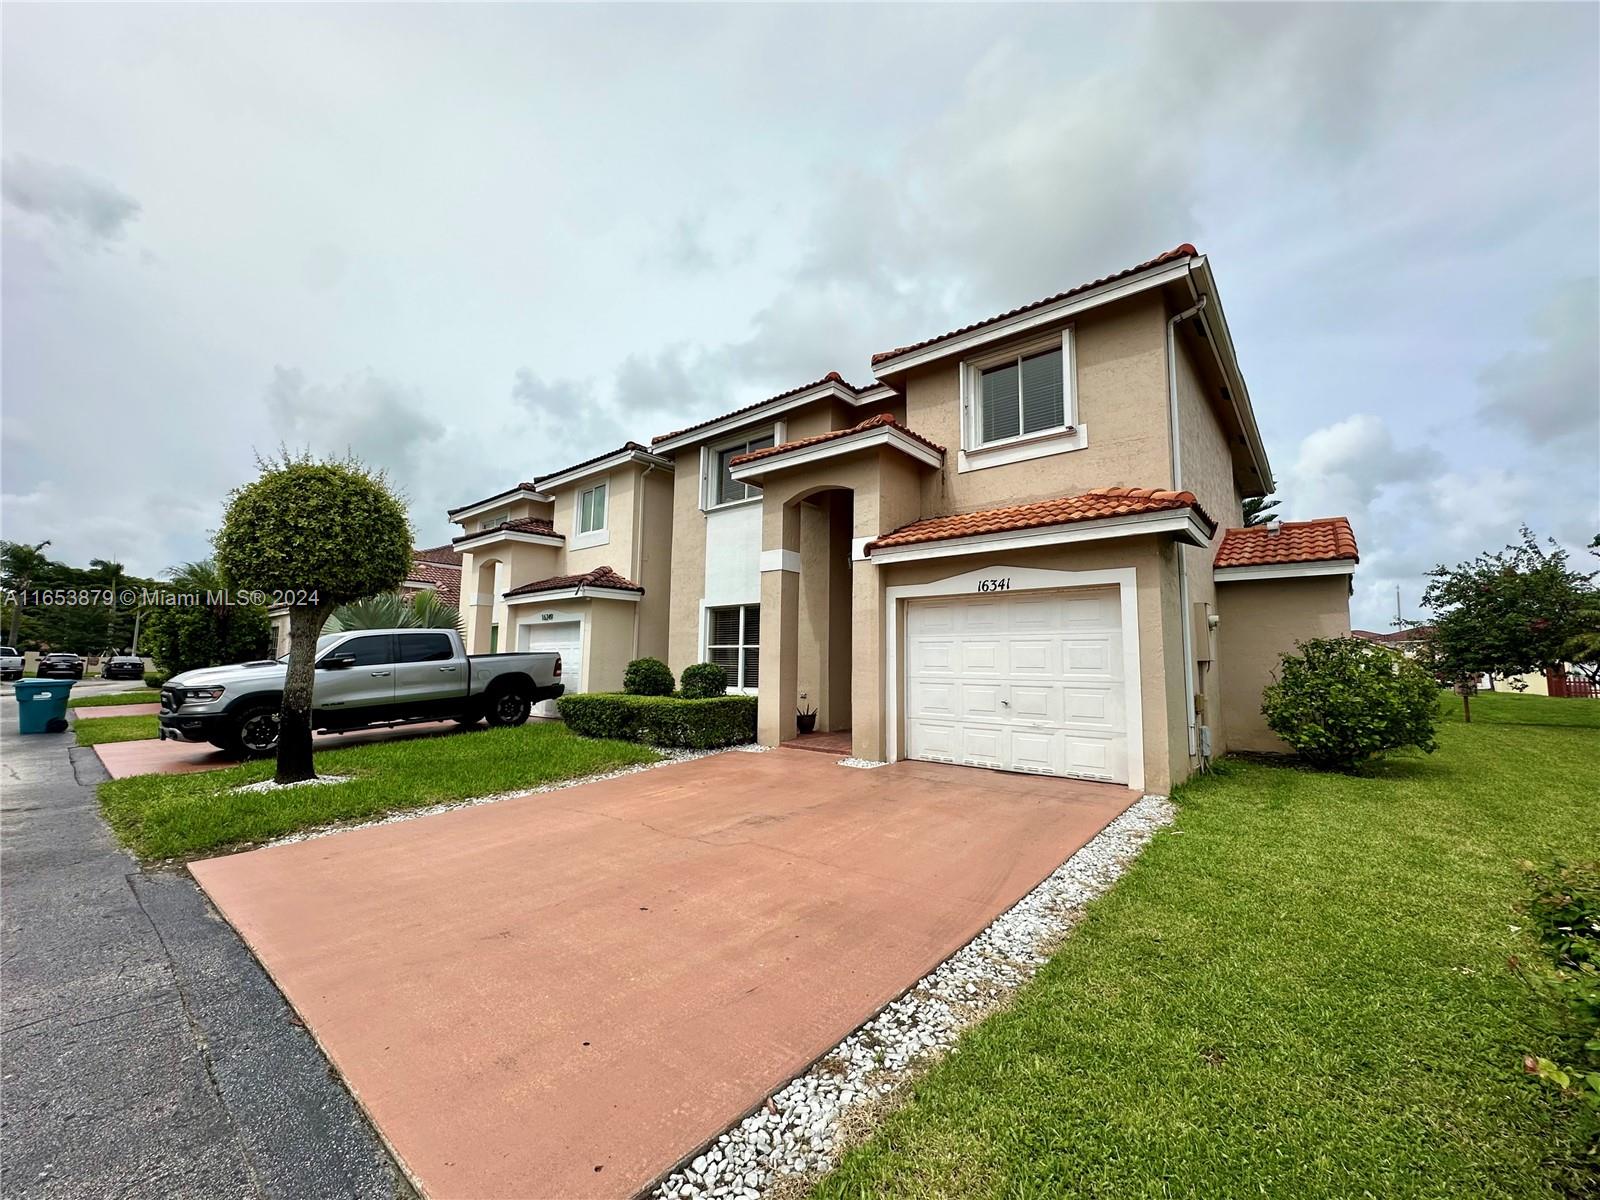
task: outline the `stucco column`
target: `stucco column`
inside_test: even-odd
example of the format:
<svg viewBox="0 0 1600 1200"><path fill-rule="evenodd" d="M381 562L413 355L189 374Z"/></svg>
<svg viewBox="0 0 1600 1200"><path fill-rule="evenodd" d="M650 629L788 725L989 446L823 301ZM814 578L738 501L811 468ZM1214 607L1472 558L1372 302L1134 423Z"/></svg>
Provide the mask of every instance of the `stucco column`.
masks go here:
<svg viewBox="0 0 1600 1200"><path fill-rule="evenodd" d="M880 569L867 559L851 563L851 724L853 757L881 762L886 756L882 613Z"/></svg>
<svg viewBox="0 0 1600 1200"><path fill-rule="evenodd" d="M763 525L763 549L761 557L761 675L758 693L758 741L765 745L778 745L798 732L795 717L798 691L800 519L797 505L764 500Z"/></svg>

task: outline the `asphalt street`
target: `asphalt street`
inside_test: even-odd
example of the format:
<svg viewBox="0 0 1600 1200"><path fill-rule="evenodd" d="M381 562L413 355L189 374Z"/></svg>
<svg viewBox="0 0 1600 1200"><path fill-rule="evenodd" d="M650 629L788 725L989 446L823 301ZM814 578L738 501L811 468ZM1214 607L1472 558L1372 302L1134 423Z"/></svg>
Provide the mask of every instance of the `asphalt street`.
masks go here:
<svg viewBox="0 0 1600 1200"><path fill-rule="evenodd" d="M72 734L18 736L16 700L0 701L0 1045L3 1056L1 1192L7 1197L404 1197L413 1195L342 1083L252 955L182 870L143 870L116 842L98 813L95 785L106 777L92 749L75 747Z"/></svg>

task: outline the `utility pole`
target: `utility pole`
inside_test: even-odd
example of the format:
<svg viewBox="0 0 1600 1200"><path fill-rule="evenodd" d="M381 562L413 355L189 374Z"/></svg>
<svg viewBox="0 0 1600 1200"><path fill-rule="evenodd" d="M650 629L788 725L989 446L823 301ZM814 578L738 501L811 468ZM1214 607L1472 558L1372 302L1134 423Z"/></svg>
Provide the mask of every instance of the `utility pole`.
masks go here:
<svg viewBox="0 0 1600 1200"><path fill-rule="evenodd" d="M1404 628L1401 605L1401 590L1399 585L1396 585L1396 629Z"/></svg>

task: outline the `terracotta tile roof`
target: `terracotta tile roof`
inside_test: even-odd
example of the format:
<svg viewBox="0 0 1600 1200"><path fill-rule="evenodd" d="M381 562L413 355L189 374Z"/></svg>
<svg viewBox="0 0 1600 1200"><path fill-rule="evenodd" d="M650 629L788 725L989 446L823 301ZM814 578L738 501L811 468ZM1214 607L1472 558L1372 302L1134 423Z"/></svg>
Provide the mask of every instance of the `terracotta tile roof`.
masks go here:
<svg viewBox="0 0 1600 1200"><path fill-rule="evenodd" d="M649 453L649 448L639 443L630 440L622 446L591 458L556 471L548 472L540 476L537 482L542 484L546 480L570 473L604 460L629 451L635 451Z"/></svg>
<svg viewBox="0 0 1600 1200"><path fill-rule="evenodd" d="M1192 244L1185 243L1144 262L1096 280L1073 287L1068 290L943 334L888 351L873 354L871 361L874 366L914 350L922 349L940 342L1028 312L1090 290L1187 257L1196 257L1199 253Z"/></svg>
<svg viewBox="0 0 1600 1200"><path fill-rule="evenodd" d="M903 425L889 413L880 413L848 428L835 430L771 447L757 450L732 459L728 465L736 466L797 449L823 443L880 427L892 427L941 454L945 453L944 448Z"/></svg>
<svg viewBox="0 0 1600 1200"><path fill-rule="evenodd" d="M454 549L449 543L439 546L414 550L413 555L414 560L442 564L452 564L459 568L462 561L461 552Z"/></svg>
<svg viewBox="0 0 1600 1200"><path fill-rule="evenodd" d="M643 594L644 587L618 574L610 566L602 566L583 574L556 576L521 585L504 593L506 597L553 591L569 590L586 587L601 587L614 590L624 590Z"/></svg>
<svg viewBox="0 0 1600 1200"><path fill-rule="evenodd" d="M500 492L495 493L482 499L447 510L447 514L453 517L455 513L465 511L504 497L509 497L518 490L538 491L536 483L527 481L522 481Z"/></svg>
<svg viewBox="0 0 1600 1200"><path fill-rule="evenodd" d="M423 559L419 553L414 559L408 578L413 581L432 584L434 594L441 600L453 606L459 606L461 569L459 563L453 566L447 563ZM403 593L411 589L401 588Z"/></svg>
<svg viewBox="0 0 1600 1200"><path fill-rule="evenodd" d="M1114 487L1094 490L1083 494L1032 503L926 519L906 525L867 544L869 555L875 549L1045 527L1083 521L1191 508L1205 523L1215 529L1215 524L1204 512L1193 493L1155 489Z"/></svg>
<svg viewBox="0 0 1600 1200"><path fill-rule="evenodd" d="M464 542L487 534L501 531L522 532L560 538L565 536L556 532L550 520L541 518L517 518L504 521L488 528L466 533L453 539L453 544L458 545Z"/></svg>
<svg viewBox="0 0 1600 1200"><path fill-rule="evenodd" d="M1349 521L1343 516L1299 522L1283 522L1278 525L1266 524L1227 530L1218 548L1214 562L1215 568L1280 565L1349 559L1359 561L1358 549Z"/></svg>
<svg viewBox="0 0 1600 1200"><path fill-rule="evenodd" d="M757 409L774 402L779 401L831 382L858 394L878 385L857 386L848 382L836 371L831 371L822 378L756 402L674 431L653 437L652 445L698 430L739 414Z"/></svg>

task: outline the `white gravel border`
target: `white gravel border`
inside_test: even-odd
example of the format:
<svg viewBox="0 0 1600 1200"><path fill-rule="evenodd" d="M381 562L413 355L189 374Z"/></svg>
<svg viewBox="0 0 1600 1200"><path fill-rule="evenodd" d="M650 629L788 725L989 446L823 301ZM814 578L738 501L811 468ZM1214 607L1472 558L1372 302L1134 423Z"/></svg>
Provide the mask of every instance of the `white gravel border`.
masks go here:
<svg viewBox="0 0 1600 1200"><path fill-rule="evenodd" d="M1158 830L1171 823L1177 812L1165 796L1144 796L960 950L817 1061L809 1071L788 1084L650 1193L655 1200L759 1200L770 1188L831 1169L843 1149L846 1121L854 1133L874 1118L869 1105L886 1105L895 1089L950 1049L962 1031L1002 1005L1011 992L1029 979L1079 919L1083 905L1106 891L1128 868Z"/></svg>
<svg viewBox="0 0 1600 1200"><path fill-rule="evenodd" d="M267 779L254 783L243 785L229 789L231 793L258 793L285 790L308 786L330 785L348 782L354 776L342 775L321 775L285 784L279 784L273 779Z"/></svg>
<svg viewBox="0 0 1600 1200"><path fill-rule="evenodd" d="M526 795L545 793L622 777L730 751L762 752L772 748L753 743L705 750L679 750L651 747L664 757L658 762L634 765L607 772L588 775L559 782L437 804L393 813L364 822L324 826L287 835L261 844L256 849L300 843L354 830L399 823L458 809L494 803ZM316 782L342 782L351 777L320 777ZM246 786L259 789L261 784Z"/></svg>

